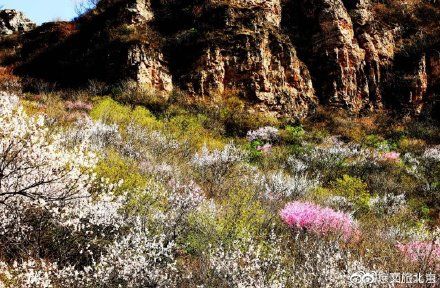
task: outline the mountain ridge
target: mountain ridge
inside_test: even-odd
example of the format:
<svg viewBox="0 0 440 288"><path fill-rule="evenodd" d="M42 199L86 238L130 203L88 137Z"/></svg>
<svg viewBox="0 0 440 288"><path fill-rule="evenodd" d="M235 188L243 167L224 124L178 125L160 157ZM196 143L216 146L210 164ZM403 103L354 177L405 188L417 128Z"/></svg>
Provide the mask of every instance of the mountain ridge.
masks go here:
<svg viewBox="0 0 440 288"><path fill-rule="evenodd" d="M101 0L96 7L70 23L47 24L20 34L20 61L14 64L16 73L76 86L90 79L113 83L129 79L145 85L158 92L168 93L174 89L182 89L191 97L218 98L227 93L235 93L257 111L266 112L277 117L303 118L313 112L318 105L341 107L355 113L388 108L415 115L423 113L434 114L437 108L440 75L439 70L438 36L434 28L429 40L433 43L420 45L413 54L405 57L401 47L413 34L408 27L399 26L397 22L386 23L377 19L390 12L377 12L381 4L367 0L346 1L340 0L272 0L268 1L254 0L212 1ZM49 41L46 48L27 54L22 51L35 51L34 46L46 42L38 37L45 34L55 35L55 41ZM435 3L423 8L436 17L440 10Z"/></svg>

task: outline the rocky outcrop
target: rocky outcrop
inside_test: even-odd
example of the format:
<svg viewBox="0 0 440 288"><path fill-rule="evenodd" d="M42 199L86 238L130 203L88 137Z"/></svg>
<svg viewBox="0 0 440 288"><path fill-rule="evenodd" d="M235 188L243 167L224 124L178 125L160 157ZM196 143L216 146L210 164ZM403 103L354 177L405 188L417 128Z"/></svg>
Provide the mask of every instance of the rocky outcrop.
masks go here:
<svg viewBox="0 0 440 288"><path fill-rule="evenodd" d="M156 38L155 32L150 29L151 23L155 17L150 0L130 0L126 1L121 1L117 4L113 1L101 1L97 9L103 11L104 14L107 9L114 9L114 5L120 6L113 14L117 20L112 23L111 33L116 33L112 31L123 29L139 38L130 38L130 34L127 39L115 39L120 41L126 54L126 59L122 59L122 64L118 69L119 73L125 78L134 80L145 85L158 92L170 92L173 88L172 77L169 71L167 63L161 50L151 39Z"/></svg>
<svg viewBox="0 0 440 288"><path fill-rule="evenodd" d="M351 1L345 0L344 3L348 11L352 18L354 31L355 35L361 49L365 50L365 68L364 66L365 78L362 80L367 82L363 85L367 88L368 93L367 98L371 108L382 107L382 91L381 87L384 80L383 75L384 70L387 70L391 64L395 53L394 30L384 26L377 27L374 23L370 0L355 0Z"/></svg>
<svg viewBox="0 0 440 288"><path fill-rule="evenodd" d="M243 98L248 100L257 110L271 113L280 117L292 116L299 117L305 116L317 103L310 75L308 69L298 57L295 49L286 36L280 32L281 12L280 0L263 1L259 0L251 1L235 0L227 5L212 3L201 13L201 18L209 15L214 18L216 23L215 27L209 27L193 39L185 44L185 53L200 55L194 59L192 64L176 79L184 87L194 95L209 96L213 97L222 95L227 91L240 91ZM176 56L170 54L170 61Z"/></svg>
<svg viewBox="0 0 440 288"><path fill-rule="evenodd" d="M422 110L425 98L426 93L428 89L428 78L427 69L426 56L424 53L417 62L416 68L411 75L407 76L410 84L409 89L409 93L407 101L410 110L417 114L419 114Z"/></svg>
<svg viewBox="0 0 440 288"><path fill-rule="evenodd" d="M382 70L389 64L393 57L393 50L394 44L392 31L377 29L372 25L371 13L368 0L343 1L339 0L302 0L288 2L285 8L285 25L287 30L291 31L291 38L301 46L312 73L321 101L328 104L344 107L352 111L359 111L366 108L381 107L381 91L380 87Z"/></svg>
<svg viewBox="0 0 440 288"><path fill-rule="evenodd" d="M25 16L23 13L12 9L7 9L5 10L0 10L0 35L9 35L18 32L23 32L28 31L35 28L37 25L27 18Z"/></svg>
<svg viewBox="0 0 440 288"><path fill-rule="evenodd" d="M101 1L97 10L85 15L73 23L73 27L60 26L47 23L30 32L23 35L23 47L20 52L25 60L16 70L17 73L56 82L60 85L71 86L84 86L91 80L103 81L114 84L128 80L135 81L158 92L169 93L173 88L172 77L170 73L160 45L155 39L159 38L150 26L154 16L148 1L137 0L123 1ZM38 42L50 44L44 49L36 49ZM51 39L56 39L55 43Z"/></svg>
<svg viewBox="0 0 440 288"><path fill-rule="evenodd" d="M404 102L406 105L405 107L407 112L414 114L420 114L431 115L439 118L438 111L440 107L440 55L439 50L435 49L422 54L417 60L414 69L405 75L407 84L408 82L406 98Z"/></svg>
<svg viewBox="0 0 440 288"><path fill-rule="evenodd" d="M440 120L440 113L437 111L440 111L440 49L434 49L427 55L427 64L428 86L427 95L423 102L425 104L422 112L426 115L435 117L438 120Z"/></svg>
<svg viewBox="0 0 440 288"><path fill-rule="evenodd" d="M168 69L167 63L164 61L162 53L149 48L147 45L139 44L133 44L128 49L128 58L127 63L131 70L128 74L130 78L135 80L136 82L144 84L157 91L171 92L173 89L172 77Z"/></svg>

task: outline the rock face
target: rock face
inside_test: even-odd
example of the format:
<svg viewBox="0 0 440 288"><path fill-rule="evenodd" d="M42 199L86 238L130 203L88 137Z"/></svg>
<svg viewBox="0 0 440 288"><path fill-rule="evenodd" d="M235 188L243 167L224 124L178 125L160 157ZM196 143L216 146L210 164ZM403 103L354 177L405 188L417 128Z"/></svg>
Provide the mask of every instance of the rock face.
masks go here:
<svg viewBox="0 0 440 288"><path fill-rule="evenodd" d="M316 81L315 86L319 88L320 99L325 103L345 107L352 111L381 106L381 94L380 87L382 70L389 64L393 57L394 44L392 31L378 31L371 24L371 16L368 0L352 0L348 1L336 0L304 0L292 1L287 6L285 12L286 28L291 31L293 41L303 41L302 50L307 51L305 56Z"/></svg>
<svg viewBox="0 0 440 288"><path fill-rule="evenodd" d="M298 57L295 49L286 35L280 33L281 7L279 0L264 1L260 0L251 1L235 0L225 5L214 1L201 11L199 17L203 19L210 17L215 20L215 26L209 26L190 41L184 44L186 53L199 56L194 59L176 80L192 94L213 97L223 94L227 91L240 91L243 97L252 103L254 108L260 111L270 112L276 116L294 116L301 117L307 115L308 111L317 104L311 79L308 69ZM201 22L197 27L203 27Z"/></svg>
<svg viewBox="0 0 440 288"><path fill-rule="evenodd" d="M164 60L164 56L162 52L147 41L141 42L129 43L127 50L127 56L128 77L146 85L157 91L171 92L173 88L172 77L169 71L167 63ZM149 0L131 0L133 1L128 1L125 7L126 11L124 11L120 17L125 21L123 24L127 25L135 30L139 30L150 36L154 36L151 31L141 29L144 27L149 27L155 16L151 8L151 4Z"/></svg>
<svg viewBox="0 0 440 288"><path fill-rule="evenodd" d="M27 18L26 19L25 15L21 12L15 10L8 9L4 10L0 10L0 35L9 35L18 32L25 32L30 30L36 27L36 24Z"/></svg>
<svg viewBox="0 0 440 288"><path fill-rule="evenodd" d="M438 106L425 104L438 101L439 73L438 49L426 49L407 56L397 48L402 33L397 26L387 26L375 18L372 0L120 0L102 0L95 9L73 23L74 28L63 38L49 31L44 26L23 35L23 51L33 51L30 38L52 33L50 39L58 39L45 50L40 49L28 57L23 56L23 64L17 69L20 73L63 83L83 83L92 78L113 83L130 79L157 91L166 93L176 88L183 90L194 97L219 98L232 94L237 95L247 102L251 110L266 112L278 117L296 118L307 116L318 104L342 107L354 113L386 107L405 110L418 114Z"/></svg>

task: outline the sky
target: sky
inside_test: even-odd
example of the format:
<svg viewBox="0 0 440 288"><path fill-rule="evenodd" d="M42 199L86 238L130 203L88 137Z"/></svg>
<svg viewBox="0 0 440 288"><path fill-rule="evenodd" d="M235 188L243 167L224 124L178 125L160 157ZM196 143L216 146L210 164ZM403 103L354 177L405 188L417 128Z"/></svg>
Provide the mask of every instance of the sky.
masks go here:
<svg viewBox="0 0 440 288"><path fill-rule="evenodd" d="M27 17L38 24L56 19L70 20L76 16L75 9L75 3L79 0L0 0L0 6L4 7L1 9L15 9L24 12Z"/></svg>

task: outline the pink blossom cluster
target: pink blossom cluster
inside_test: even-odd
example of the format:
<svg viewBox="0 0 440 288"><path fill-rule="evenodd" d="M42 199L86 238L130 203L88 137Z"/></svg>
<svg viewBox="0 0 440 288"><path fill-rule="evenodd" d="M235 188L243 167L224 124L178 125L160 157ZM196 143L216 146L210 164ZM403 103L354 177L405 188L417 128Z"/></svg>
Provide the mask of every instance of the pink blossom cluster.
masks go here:
<svg viewBox="0 0 440 288"><path fill-rule="evenodd" d="M385 161L396 162L398 161L400 157L400 153L393 151L391 152L387 152L383 154L382 155L382 159Z"/></svg>
<svg viewBox="0 0 440 288"><path fill-rule="evenodd" d="M263 152L261 153L266 153L270 152L271 148L272 150L272 145L267 143L268 144L266 144L262 146L259 146L255 149L258 151Z"/></svg>
<svg viewBox="0 0 440 288"><path fill-rule="evenodd" d="M287 225L294 228L304 229L318 235L327 235L331 234L342 235L346 241L347 240L358 234L357 226L349 214L337 211L330 208L324 207L308 202L295 201L287 204L280 212L280 216Z"/></svg>
<svg viewBox="0 0 440 288"><path fill-rule="evenodd" d="M81 101L77 100L79 101L67 101L65 104L66 109L70 110L74 110L89 111L93 108L92 104Z"/></svg>
<svg viewBox="0 0 440 288"><path fill-rule="evenodd" d="M440 244L430 241L413 241L405 244L399 243L397 245L398 250L403 253L404 256L409 260L414 262L425 261L429 261L430 263L440 261Z"/></svg>

